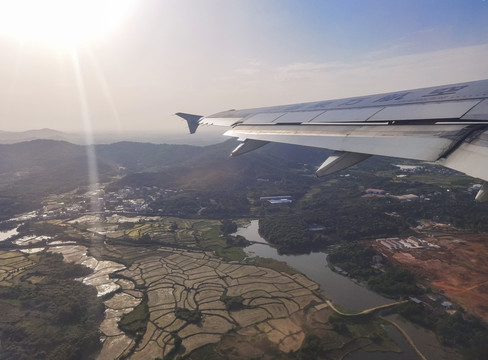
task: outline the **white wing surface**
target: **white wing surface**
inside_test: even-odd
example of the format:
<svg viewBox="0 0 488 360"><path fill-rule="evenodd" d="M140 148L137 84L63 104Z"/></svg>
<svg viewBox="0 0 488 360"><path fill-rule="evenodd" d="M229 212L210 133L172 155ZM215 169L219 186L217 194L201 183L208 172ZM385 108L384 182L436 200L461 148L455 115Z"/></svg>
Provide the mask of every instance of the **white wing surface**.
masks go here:
<svg viewBox="0 0 488 360"><path fill-rule="evenodd" d="M358 97L271 107L226 111L208 116L199 116L181 113L176 113L187 120L193 133L200 124L204 124L231 127L224 134L238 138L243 143L231 153L235 156L257 149L271 141L331 149L340 152L325 161L317 171L318 176L330 174L355 164L371 155L379 155L436 162L442 165L465 173L471 176L488 181L488 80L478 81ZM478 201L488 200L488 187L484 186L477 196Z"/></svg>

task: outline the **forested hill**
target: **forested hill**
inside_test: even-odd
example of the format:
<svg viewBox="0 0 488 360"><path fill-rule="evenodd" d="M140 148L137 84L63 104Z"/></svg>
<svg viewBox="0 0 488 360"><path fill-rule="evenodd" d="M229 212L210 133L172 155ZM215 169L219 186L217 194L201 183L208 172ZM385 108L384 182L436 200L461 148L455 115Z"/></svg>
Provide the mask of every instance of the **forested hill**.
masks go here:
<svg viewBox="0 0 488 360"><path fill-rule="evenodd" d="M271 144L253 153L236 158L229 158L229 154L238 142L232 139L222 143L203 147L196 146L122 142L106 145L97 145L93 146L100 182L107 182L116 177L130 176L127 181L134 178L136 182L149 177L165 177L175 187L186 187L211 185L212 189L218 189L229 184L239 185L249 177L265 177L280 178L300 169L308 176L312 175L315 167L326 157L327 151L322 149L314 149L287 145ZM88 152L86 146L72 144L64 141L42 140L35 140L12 144L0 144L0 218L4 219L14 214L36 208L46 195L66 192L88 184L89 180L88 167ZM311 164L304 168L304 163ZM135 175L143 172L141 176Z"/></svg>
<svg viewBox="0 0 488 360"><path fill-rule="evenodd" d="M192 165L214 160L228 158L229 153L239 144L235 139L230 140L214 145L202 146L166 144L158 144L131 142L121 142L105 145L93 145L99 163L104 163L108 165L126 167L129 172L142 171L176 165ZM11 144L0 144L0 173L6 173L29 170L31 166L55 168L58 162L86 160L86 146L73 144L65 141L45 140L35 140ZM316 165L324 160L329 151L322 149L318 149L282 144L270 144L252 153L261 157L266 156L268 161L277 159L291 163L309 163Z"/></svg>
<svg viewBox="0 0 488 360"><path fill-rule="evenodd" d="M46 140L34 140L13 144L6 144L0 145L0 173L7 173L21 171L32 171L32 168L54 170L59 167L63 167L65 162L70 162L80 166L87 162L87 147L62 141ZM126 167L128 171L136 171L145 170L154 166L165 166L181 162L201 152L203 148L185 145L168 145L164 144L158 145L146 143L121 142L108 145L95 145L94 149L99 166L103 164L109 167L117 168L121 166Z"/></svg>

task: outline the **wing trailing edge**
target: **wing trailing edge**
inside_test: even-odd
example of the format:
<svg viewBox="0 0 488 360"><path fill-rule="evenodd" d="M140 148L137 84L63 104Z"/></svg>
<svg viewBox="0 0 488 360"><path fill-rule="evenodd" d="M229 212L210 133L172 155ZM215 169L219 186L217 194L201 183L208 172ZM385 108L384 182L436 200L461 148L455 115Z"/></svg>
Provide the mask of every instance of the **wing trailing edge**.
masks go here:
<svg viewBox="0 0 488 360"><path fill-rule="evenodd" d="M195 132L199 124L204 124L231 127L224 135L238 138L244 142L231 153L233 157L256 149L270 142L277 142L330 149L339 152L327 159L316 172L316 176L324 176L347 168L373 155L387 156L433 162L488 182L488 79L477 81L359 97L271 107L225 111L204 117L182 113L176 113L187 121L191 133ZM476 197L476 201L488 201L488 186L484 185Z"/></svg>

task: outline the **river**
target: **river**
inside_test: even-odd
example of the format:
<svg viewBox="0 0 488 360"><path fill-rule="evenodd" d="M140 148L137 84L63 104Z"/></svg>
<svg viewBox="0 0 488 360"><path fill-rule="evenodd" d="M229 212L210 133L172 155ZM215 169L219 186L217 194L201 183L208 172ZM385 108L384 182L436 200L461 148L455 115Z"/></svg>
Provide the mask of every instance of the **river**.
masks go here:
<svg viewBox="0 0 488 360"><path fill-rule="evenodd" d="M256 243L249 246L244 249L248 256L257 256L269 258L285 262L292 267L304 274L309 278L320 285L320 288L323 294L334 303L338 304L350 310L354 310L358 311L393 302L392 300L381 296L356 283L350 279L335 272L330 269L327 264L327 254L322 252L311 253L307 255L279 255L277 250L269 245L258 233L258 220L252 220L248 226L239 228L235 235L242 235L247 239Z"/></svg>
<svg viewBox="0 0 488 360"><path fill-rule="evenodd" d="M322 252L312 253L305 255L279 255L277 250L271 246L258 233L258 220L253 220L247 225L238 229L235 235L240 235L255 243L244 249L248 256L257 256L275 259L286 263L320 285L320 289L326 298L346 309L358 311L393 302L394 300L383 297L358 284L349 278L334 272L327 265L327 254ZM401 320L401 326L415 342L417 346L427 359L455 359L457 358L440 346L433 333L414 325L406 320ZM345 359L350 360L376 359L381 360L403 360L418 359L419 357L400 332L390 324L384 327L388 334L403 351L399 353L392 353L368 352L361 350L349 354ZM399 317L395 317L395 321L400 322Z"/></svg>

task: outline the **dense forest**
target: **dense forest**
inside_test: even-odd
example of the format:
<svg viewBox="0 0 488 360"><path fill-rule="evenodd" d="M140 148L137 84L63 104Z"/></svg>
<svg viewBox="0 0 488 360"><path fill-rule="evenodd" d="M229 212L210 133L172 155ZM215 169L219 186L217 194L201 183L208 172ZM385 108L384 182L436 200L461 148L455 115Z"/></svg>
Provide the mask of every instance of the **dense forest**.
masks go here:
<svg viewBox="0 0 488 360"><path fill-rule="evenodd" d="M356 205L343 203L336 208L332 198L328 207L318 207L316 211L312 211L308 206L306 210L298 211L289 215L269 215L260 219L259 228L261 235L276 246L281 253L304 253L324 249L329 245L338 241L349 241L380 237L396 236L410 233L409 225L404 218L387 215L381 207L374 206L375 200L360 199L355 200Z"/></svg>
<svg viewBox="0 0 488 360"><path fill-rule="evenodd" d="M422 294L425 291L417 286L418 280L414 274L405 269L384 262L381 255L369 246L364 245L358 242L348 242L332 248L328 255L328 263L345 271L352 277L363 281L374 291L389 297L399 298ZM373 265L381 264L381 270Z"/></svg>
<svg viewBox="0 0 488 360"><path fill-rule="evenodd" d="M101 348L99 327L104 315L104 307L101 299L96 296L96 291L94 287L85 285L72 279L88 275L92 271L84 266L68 263L64 263L61 255L57 254L44 253L38 256L38 262L23 273L23 281L19 281L16 285L8 287L0 285L0 311L4 316L8 315L9 321L0 321L0 358L21 360L26 359L92 359Z"/></svg>
<svg viewBox="0 0 488 360"><path fill-rule="evenodd" d="M417 226L420 219L428 219L473 231L488 231L488 224L485 220L488 215L488 204L473 202L474 195L467 190L474 180L458 174L442 175L447 171L438 167L426 168L425 172L398 180L394 178L398 171L389 169L391 165L383 163L385 159L381 158L376 161L368 161L349 170L346 175L340 174L333 175L310 187L306 187L311 195L307 195L297 198L293 206L283 207L262 206L261 214L266 215L260 219L260 233L283 253L308 252L326 248L330 243L395 236L405 236L412 235L412 228ZM415 194L419 197L416 201L402 201L392 196L364 196L367 188L381 189L392 195Z"/></svg>

